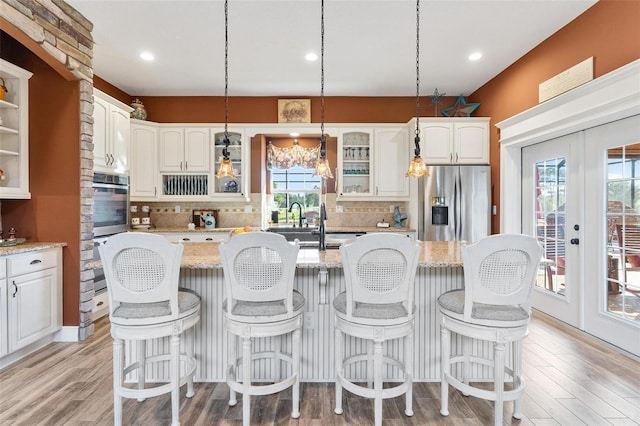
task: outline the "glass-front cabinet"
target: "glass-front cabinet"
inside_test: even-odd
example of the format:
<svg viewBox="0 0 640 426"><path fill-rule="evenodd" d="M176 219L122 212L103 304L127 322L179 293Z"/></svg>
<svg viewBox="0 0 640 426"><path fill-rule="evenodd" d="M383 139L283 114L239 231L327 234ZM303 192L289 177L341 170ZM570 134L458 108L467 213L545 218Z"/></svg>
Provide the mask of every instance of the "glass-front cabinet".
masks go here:
<svg viewBox="0 0 640 426"><path fill-rule="evenodd" d="M28 137L29 119L28 103L29 99L28 88L28 81L32 73L0 59L0 85L4 87L0 89L5 94L0 97L0 199L31 199L29 188L29 141Z"/></svg>
<svg viewBox="0 0 640 426"><path fill-rule="evenodd" d="M370 197L373 193L373 161L374 157L373 146L373 129L364 129L350 130L344 129L340 134L338 141L338 164L337 197L341 199L353 199L355 200Z"/></svg>
<svg viewBox="0 0 640 426"><path fill-rule="evenodd" d="M228 130L229 139L230 143L228 148L229 156L233 166L233 170L236 176L235 178L224 177L219 179L215 176L219 169L221 161L224 157L223 152L225 146L224 141L224 129L215 129L212 131L213 139L213 161L215 165L212 171L213 184L211 190L211 196L220 199L249 199L249 174L250 166L249 159L250 143L245 137L244 132Z"/></svg>

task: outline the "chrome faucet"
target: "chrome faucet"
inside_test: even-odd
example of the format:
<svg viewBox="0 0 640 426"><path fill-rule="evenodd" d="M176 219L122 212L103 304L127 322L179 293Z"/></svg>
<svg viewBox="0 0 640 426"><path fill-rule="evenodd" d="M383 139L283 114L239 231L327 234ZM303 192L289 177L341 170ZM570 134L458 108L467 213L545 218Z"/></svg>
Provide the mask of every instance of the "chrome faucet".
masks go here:
<svg viewBox="0 0 640 426"><path fill-rule="evenodd" d="M291 213L294 206L295 205L297 205L299 209L299 221L298 225L301 229L302 225L302 207L300 203L298 202L292 202L289 208L288 212Z"/></svg>

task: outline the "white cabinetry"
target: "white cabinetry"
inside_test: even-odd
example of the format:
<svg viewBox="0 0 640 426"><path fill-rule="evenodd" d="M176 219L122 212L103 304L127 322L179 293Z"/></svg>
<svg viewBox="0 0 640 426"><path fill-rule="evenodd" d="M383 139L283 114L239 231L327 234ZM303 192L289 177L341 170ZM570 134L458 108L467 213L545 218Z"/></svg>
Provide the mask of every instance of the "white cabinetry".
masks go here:
<svg viewBox="0 0 640 426"><path fill-rule="evenodd" d="M7 313L7 292L6 269L6 264L5 260L0 258L0 359L8 353L8 336Z"/></svg>
<svg viewBox="0 0 640 426"><path fill-rule="evenodd" d="M365 128L361 129L345 129L340 132L338 140L338 158L337 195L339 199L346 200L350 199L355 200L369 199L374 193L374 187L373 174L374 168L373 164L374 156L373 142L374 134L373 129Z"/></svg>
<svg viewBox="0 0 640 426"><path fill-rule="evenodd" d="M489 118L481 117L463 117L461 118L420 118L421 155L426 164L489 164ZM415 128L415 119L410 122L410 128Z"/></svg>
<svg viewBox="0 0 640 426"><path fill-rule="evenodd" d="M223 158L224 140L224 129L213 129L214 150L213 157L215 160L215 167L212 171L214 184L211 193L212 196L219 200L248 200L250 191L250 142L245 136L244 131L232 130L228 130L230 144L228 148L229 153L229 157L232 162L234 172L236 176L234 179L226 177L219 179L214 176L219 170L220 163Z"/></svg>
<svg viewBox="0 0 640 426"><path fill-rule="evenodd" d="M33 74L10 63L0 59L0 76L4 81L4 85L8 90L4 100L0 100L0 171L0 199L31 199L29 188L29 140L28 136L29 120L28 91L29 93L28 80Z"/></svg>
<svg viewBox="0 0 640 426"><path fill-rule="evenodd" d="M228 232L188 232L184 233L176 232L171 232L167 233L159 233L166 238L171 242L181 242L185 243L192 242L217 242L228 241L229 237Z"/></svg>
<svg viewBox="0 0 640 426"><path fill-rule="evenodd" d="M6 349L6 353L11 353L54 333L62 327L62 248L54 248L34 252L12 255L0 258L2 263L6 262L6 284L3 288L5 292L0 298L4 303L0 308L0 313L6 316L6 321L1 322L7 326L2 328L2 347Z"/></svg>
<svg viewBox="0 0 640 426"><path fill-rule="evenodd" d="M338 141L338 178L337 197L341 200L399 200L408 198L409 192L409 182L404 176L405 169L410 161L408 152L409 148L407 126L395 126L393 127L377 127L373 129L346 129L341 132Z"/></svg>
<svg viewBox="0 0 640 426"><path fill-rule="evenodd" d="M129 170L128 157L128 152L130 136L130 113L133 109L125 104L94 88L94 108L93 115L94 123L93 132L94 154L94 171L126 174Z"/></svg>
<svg viewBox="0 0 640 426"><path fill-rule="evenodd" d="M210 169L210 159L209 154L210 148L210 134L208 128L164 128L160 130L160 172L208 172Z"/></svg>
<svg viewBox="0 0 640 426"><path fill-rule="evenodd" d="M404 176L410 160L409 153L408 131L406 127L383 128L375 130L375 163L374 168L375 176L375 197L378 199L384 199L395 200L408 198L409 194L409 179Z"/></svg>
<svg viewBox="0 0 640 426"><path fill-rule="evenodd" d="M159 194L158 187L160 180L158 172L158 156L157 141L158 129L153 125L146 124L137 120L132 120L131 127L131 135L130 158L131 167L130 174L130 197L132 201L156 200Z"/></svg>

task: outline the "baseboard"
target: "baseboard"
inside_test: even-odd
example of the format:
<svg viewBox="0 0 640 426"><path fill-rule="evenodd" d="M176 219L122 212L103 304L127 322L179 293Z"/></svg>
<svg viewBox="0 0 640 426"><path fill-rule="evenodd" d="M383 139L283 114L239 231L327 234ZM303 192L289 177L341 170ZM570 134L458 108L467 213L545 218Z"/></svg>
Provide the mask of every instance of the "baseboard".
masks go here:
<svg viewBox="0 0 640 426"><path fill-rule="evenodd" d="M63 326L59 331L54 334L53 341L56 342L79 342L79 326Z"/></svg>

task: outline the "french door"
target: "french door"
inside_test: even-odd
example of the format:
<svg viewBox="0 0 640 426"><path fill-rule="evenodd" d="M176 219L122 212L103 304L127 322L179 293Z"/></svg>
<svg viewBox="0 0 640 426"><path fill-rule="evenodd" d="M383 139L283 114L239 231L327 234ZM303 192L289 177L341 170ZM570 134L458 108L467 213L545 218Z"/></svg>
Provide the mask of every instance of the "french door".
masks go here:
<svg viewBox="0 0 640 426"><path fill-rule="evenodd" d="M614 345L640 356L640 267L640 241L635 237L640 229L640 115L631 117L585 130L585 171L585 204L590 207L585 209L585 243L588 248L584 265L585 281L585 307L584 330Z"/></svg>
<svg viewBox="0 0 640 426"><path fill-rule="evenodd" d="M532 298L532 307L576 327L580 327L583 311L580 259L582 255L580 240L582 232L581 226L582 198L578 196L581 192L581 163L579 145L579 134L572 134L538 144L528 146L522 149L522 227L523 233L537 237L544 249L543 256Z"/></svg>

